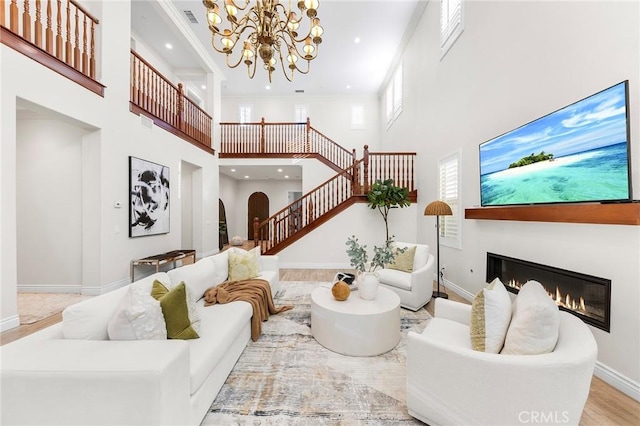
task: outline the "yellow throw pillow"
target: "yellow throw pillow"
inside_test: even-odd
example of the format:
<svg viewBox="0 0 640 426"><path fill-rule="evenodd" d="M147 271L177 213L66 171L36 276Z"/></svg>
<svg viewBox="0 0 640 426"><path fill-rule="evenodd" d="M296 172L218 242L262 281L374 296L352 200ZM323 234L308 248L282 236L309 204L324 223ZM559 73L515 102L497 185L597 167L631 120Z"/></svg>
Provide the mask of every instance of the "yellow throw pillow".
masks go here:
<svg viewBox="0 0 640 426"><path fill-rule="evenodd" d="M413 272L413 267L415 254L416 250L416 246L411 246L405 248L404 252L399 252L395 246L394 249L394 261L387 265L387 268L392 269L398 270L409 273Z"/></svg>
<svg viewBox="0 0 640 426"><path fill-rule="evenodd" d="M229 281L233 281L244 280L256 277L260 275L259 260L258 261L259 251L259 246L249 251L234 250L229 252Z"/></svg>
<svg viewBox="0 0 640 426"><path fill-rule="evenodd" d="M155 299L160 301L160 305L165 321L167 329L167 337L170 339L181 339L186 340L199 338L199 336L192 326L189 318L188 311L187 290L183 281L178 285L170 290L158 280L154 280L151 294Z"/></svg>

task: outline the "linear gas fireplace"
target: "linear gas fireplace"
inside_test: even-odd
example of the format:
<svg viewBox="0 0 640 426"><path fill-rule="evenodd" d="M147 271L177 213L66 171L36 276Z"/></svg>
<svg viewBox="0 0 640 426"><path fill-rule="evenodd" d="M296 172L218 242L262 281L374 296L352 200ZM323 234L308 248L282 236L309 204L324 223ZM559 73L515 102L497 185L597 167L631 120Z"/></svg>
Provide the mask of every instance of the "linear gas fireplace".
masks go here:
<svg viewBox="0 0 640 426"><path fill-rule="evenodd" d="M509 291L517 294L521 286L531 279L540 282L560 309L568 312L580 318L585 322L608 332L610 331L610 314L611 280L508 257L487 252L487 283L498 277Z"/></svg>

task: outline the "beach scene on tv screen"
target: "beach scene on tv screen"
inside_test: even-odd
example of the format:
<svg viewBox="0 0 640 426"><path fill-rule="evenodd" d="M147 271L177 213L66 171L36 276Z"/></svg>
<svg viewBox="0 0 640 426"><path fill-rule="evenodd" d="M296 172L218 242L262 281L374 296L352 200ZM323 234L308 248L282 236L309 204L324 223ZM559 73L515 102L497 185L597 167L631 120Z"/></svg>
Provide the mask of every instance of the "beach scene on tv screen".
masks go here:
<svg viewBox="0 0 640 426"><path fill-rule="evenodd" d="M546 203L618 200L629 199L628 155L626 111L626 88L623 82L480 145L481 199L483 206Z"/></svg>

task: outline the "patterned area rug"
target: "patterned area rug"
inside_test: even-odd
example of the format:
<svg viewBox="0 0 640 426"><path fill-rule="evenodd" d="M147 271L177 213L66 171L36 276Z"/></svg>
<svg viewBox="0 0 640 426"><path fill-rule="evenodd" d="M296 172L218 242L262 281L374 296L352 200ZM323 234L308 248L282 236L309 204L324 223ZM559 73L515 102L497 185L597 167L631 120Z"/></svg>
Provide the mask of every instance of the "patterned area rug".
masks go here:
<svg viewBox="0 0 640 426"><path fill-rule="evenodd" d="M336 424L345 425L360 424L375 425L422 424L408 415L405 400L406 378L406 338L408 330L421 332L431 317L425 309L414 312L401 308L401 341L391 352L372 357L350 357L331 352L317 343L311 335L310 320L310 292L323 283L301 282L282 282L282 288L274 298L276 305L295 304L294 310L271 316L263 325L261 338L256 342L250 341L204 419L201 425L329 425Z"/></svg>
<svg viewBox="0 0 640 426"><path fill-rule="evenodd" d="M91 297L78 294L64 293L18 293L18 311L20 324L31 324L54 315L63 311L66 307Z"/></svg>

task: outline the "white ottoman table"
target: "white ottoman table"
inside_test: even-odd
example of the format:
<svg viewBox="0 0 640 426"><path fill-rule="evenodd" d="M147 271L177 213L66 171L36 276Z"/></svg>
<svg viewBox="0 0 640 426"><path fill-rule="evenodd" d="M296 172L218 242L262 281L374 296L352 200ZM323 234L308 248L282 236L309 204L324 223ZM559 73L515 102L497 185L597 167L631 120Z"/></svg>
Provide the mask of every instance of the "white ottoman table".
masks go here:
<svg viewBox="0 0 640 426"><path fill-rule="evenodd" d="M353 291L346 301L338 301L333 298L330 288L326 287L318 287L311 292L311 333L318 343L330 350L341 354L355 356L372 356L381 354L389 351L397 345L400 339L400 298L396 293L380 286L375 300L369 301L360 298L357 291Z"/></svg>

